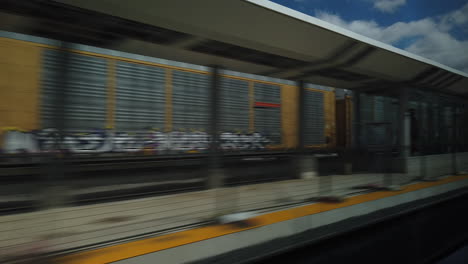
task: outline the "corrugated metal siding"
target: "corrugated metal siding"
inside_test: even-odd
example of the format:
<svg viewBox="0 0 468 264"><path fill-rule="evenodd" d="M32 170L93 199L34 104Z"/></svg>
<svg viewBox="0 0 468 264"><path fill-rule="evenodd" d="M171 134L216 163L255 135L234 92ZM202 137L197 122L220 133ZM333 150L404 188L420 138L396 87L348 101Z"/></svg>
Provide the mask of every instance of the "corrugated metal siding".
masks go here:
<svg viewBox="0 0 468 264"><path fill-rule="evenodd" d="M374 99L373 97L375 96L371 96L366 94L361 94L361 104L360 102L361 110L361 120L363 123L372 122L373 122L373 115Z"/></svg>
<svg viewBox="0 0 468 264"><path fill-rule="evenodd" d="M131 63L123 62L118 62L116 69L116 96L115 125L117 130L142 130L154 128L162 129L164 125L165 103L165 72L162 68Z"/></svg>
<svg viewBox="0 0 468 264"><path fill-rule="evenodd" d="M374 97L375 103L374 101L375 106L374 107L374 122L383 122L386 120L385 115L385 108L386 98L381 96L376 96Z"/></svg>
<svg viewBox="0 0 468 264"><path fill-rule="evenodd" d="M70 54L68 88L65 98L65 129L69 129L78 130L94 128L104 128L106 116L106 99L107 93L106 89L107 77L107 61L104 59L88 56L76 54ZM60 89L58 80L60 68L60 58L61 52L58 51L45 49L43 55L42 85L41 100L41 119L43 128L54 126L54 106L58 89Z"/></svg>
<svg viewBox="0 0 468 264"><path fill-rule="evenodd" d="M451 127L452 125L453 114L452 107L447 106L445 107L444 108L444 118L445 120L444 125L448 127Z"/></svg>
<svg viewBox="0 0 468 264"><path fill-rule="evenodd" d="M449 146L452 142L451 137L452 139L453 133L453 114L452 107L446 106L444 108L443 106L444 116L444 120L442 130L442 142L440 142L446 146Z"/></svg>
<svg viewBox="0 0 468 264"><path fill-rule="evenodd" d="M159 64L203 71L210 71L209 67L165 59L146 56L114 50L79 44L73 44L73 48L80 51L90 52L100 54L125 58ZM60 45L61 41L34 36L0 30L0 37L10 38L20 40L55 46ZM222 73L227 75L247 78L255 80L272 82L289 85L295 85L294 81L251 74L227 70L222 70ZM328 91L334 90L333 88L311 84L307 84L306 87L309 88L322 89Z"/></svg>
<svg viewBox="0 0 468 264"><path fill-rule="evenodd" d="M428 109L427 111L428 106L427 102L418 102L417 108L417 119L419 131L419 135L420 144L421 144L425 145L427 141L428 135L427 130L428 132Z"/></svg>
<svg viewBox="0 0 468 264"><path fill-rule="evenodd" d="M220 84L221 92L220 113L221 125L220 129L223 131L239 132L247 133L249 126L249 85L247 81L233 79L222 77Z"/></svg>
<svg viewBox="0 0 468 264"><path fill-rule="evenodd" d="M388 98L387 103L386 115L387 113L388 119L387 117L388 122L391 122L392 130L391 129L392 135L391 133L392 139L392 144L395 145L397 144L397 137L399 129L398 128L399 121L400 117L399 112L399 104L398 99L392 98Z"/></svg>
<svg viewBox="0 0 468 264"><path fill-rule="evenodd" d="M390 142L396 143L397 128L399 115L398 113L399 107L396 99L389 97L361 94L361 122L360 126L361 130L361 145L386 145ZM374 124L376 123L387 123L385 124Z"/></svg>
<svg viewBox="0 0 468 264"><path fill-rule="evenodd" d="M305 110L305 127L304 125L305 132L305 136L304 141L305 145L313 145L322 144L326 143L324 133L325 126L324 121L324 93L307 90L305 92Z"/></svg>
<svg viewBox="0 0 468 264"><path fill-rule="evenodd" d="M361 119L359 124L360 132L361 139L360 140L361 144L364 145L373 144L374 139L372 135L372 128L367 124L374 121L374 110L373 112L374 104L374 97L361 92L360 97L360 115Z"/></svg>
<svg viewBox="0 0 468 264"><path fill-rule="evenodd" d="M382 125L372 125L367 128L371 132L368 136L369 144L376 145L382 145L386 143L386 138L389 136L388 125ZM368 120L373 123L377 122L380 123L384 122L388 122L386 115L386 107L388 107L387 100L388 98L381 96L372 96L374 103L374 107L373 120Z"/></svg>
<svg viewBox="0 0 468 264"><path fill-rule="evenodd" d="M180 71L175 70L173 73L173 94L172 98L173 102L173 130L183 129L206 130L208 129L209 112L209 75Z"/></svg>
<svg viewBox="0 0 468 264"><path fill-rule="evenodd" d="M280 144L282 140L281 139L281 108L269 108L255 108L255 128L256 132L260 132L274 144ZM280 86L260 83L254 83L254 96L255 102L261 102L277 104L281 104L281 91Z"/></svg>

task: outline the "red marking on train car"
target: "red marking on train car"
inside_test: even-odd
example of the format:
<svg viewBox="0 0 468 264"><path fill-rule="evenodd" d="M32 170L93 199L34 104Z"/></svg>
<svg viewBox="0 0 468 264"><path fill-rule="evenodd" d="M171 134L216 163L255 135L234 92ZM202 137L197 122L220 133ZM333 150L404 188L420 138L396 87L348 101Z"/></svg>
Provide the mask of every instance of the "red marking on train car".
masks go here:
<svg viewBox="0 0 468 264"><path fill-rule="evenodd" d="M277 108L281 107L281 104L272 103L260 102L255 102L254 106L257 107L262 107Z"/></svg>

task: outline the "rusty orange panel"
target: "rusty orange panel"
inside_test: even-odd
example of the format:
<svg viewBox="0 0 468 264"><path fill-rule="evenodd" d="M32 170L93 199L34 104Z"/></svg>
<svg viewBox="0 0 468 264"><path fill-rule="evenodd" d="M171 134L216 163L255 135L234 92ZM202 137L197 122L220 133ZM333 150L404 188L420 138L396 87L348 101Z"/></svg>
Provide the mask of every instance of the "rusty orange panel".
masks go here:
<svg viewBox="0 0 468 264"><path fill-rule="evenodd" d="M172 80L172 76L173 70L171 69L166 69L165 74L165 92L166 96L165 115L165 129L167 132L172 131L172 124L173 108L172 95L173 91Z"/></svg>
<svg viewBox="0 0 468 264"><path fill-rule="evenodd" d="M336 131L337 145L341 147L347 147L351 146L352 140L352 100L350 96L347 96L343 99L336 101Z"/></svg>
<svg viewBox="0 0 468 264"><path fill-rule="evenodd" d="M333 91L331 92L326 92L324 93L325 97L324 106L325 120L325 135L328 140L327 146L330 147L335 147L336 145L336 109L335 92Z"/></svg>
<svg viewBox="0 0 468 264"><path fill-rule="evenodd" d="M281 110L282 122L282 127L283 143L284 147L289 149L296 148L298 141L297 137L298 115L298 103L297 105L298 97L298 88L294 86L290 86L284 85L281 89L281 102L282 106Z"/></svg>
<svg viewBox="0 0 468 264"><path fill-rule="evenodd" d="M13 127L24 130L31 130L39 128L39 104L40 82L40 61L42 48L28 43L4 38L0 38L0 56L2 60L0 64L1 81L0 86L0 128Z"/></svg>

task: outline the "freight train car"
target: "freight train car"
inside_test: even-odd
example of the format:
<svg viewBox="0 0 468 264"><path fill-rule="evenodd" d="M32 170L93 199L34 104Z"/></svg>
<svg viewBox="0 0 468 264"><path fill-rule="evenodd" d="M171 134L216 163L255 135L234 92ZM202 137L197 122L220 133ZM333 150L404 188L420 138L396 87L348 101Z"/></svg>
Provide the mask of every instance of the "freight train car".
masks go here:
<svg viewBox="0 0 468 264"><path fill-rule="evenodd" d="M32 36L0 31L1 74L0 107L1 147L4 153L27 152L42 152L51 150L54 146L58 123L65 132L60 148L77 153L128 152L148 151L152 153L185 152L202 152L207 149L209 140L207 133L209 117L209 69L205 67L76 44L67 44L65 50L61 42ZM289 149L297 146L297 103L298 89L293 82L224 70L221 75L220 86L221 146L225 150L272 149ZM322 148L335 146L335 94L332 88L308 84L305 95L306 143L308 147Z"/></svg>

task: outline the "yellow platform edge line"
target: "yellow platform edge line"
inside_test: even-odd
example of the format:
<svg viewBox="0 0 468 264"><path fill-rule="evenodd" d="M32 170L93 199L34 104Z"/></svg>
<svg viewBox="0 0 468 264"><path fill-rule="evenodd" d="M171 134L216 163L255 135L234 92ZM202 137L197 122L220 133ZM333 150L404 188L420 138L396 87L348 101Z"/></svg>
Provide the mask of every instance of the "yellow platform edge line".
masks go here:
<svg viewBox="0 0 468 264"><path fill-rule="evenodd" d="M437 181L417 183L405 186L401 191L382 191L359 195L348 198L343 203L317 203L278 211L257 216L251 219L252 225L246 228L239 227L234 225L217 225L202 227L141 240L83 252L72 254L57 258L57 263L72 264L97 264L110 263L159 251L205 240L272 224L305 216L324 212L384 198L390 197L423 189L468 179L468 174L461 176L451 176Z"/></svg>

